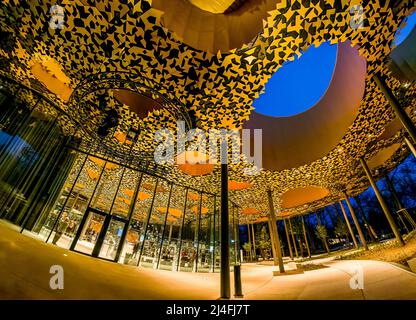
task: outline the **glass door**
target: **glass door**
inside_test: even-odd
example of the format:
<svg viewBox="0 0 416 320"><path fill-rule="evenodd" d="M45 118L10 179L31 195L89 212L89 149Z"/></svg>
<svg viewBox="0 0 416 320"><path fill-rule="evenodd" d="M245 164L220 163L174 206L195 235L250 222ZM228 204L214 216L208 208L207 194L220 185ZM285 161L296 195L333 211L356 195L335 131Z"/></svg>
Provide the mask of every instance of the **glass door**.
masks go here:
<svg viewBox="0 0 416 320"><path fill-rule="evenodd" d="M101 230L104 235L104 238L98 257L110 260L115 260L117 251L120 244L120 240L121 240L124 228L125 228L126 222L120 219L120 220L114 217L113 216L106 230Z"/></svg>
<svg viewBox="0 0 416 320"><path fill-rule="evenodd" d="M84 224L79 227L83 229L74 249L74 251L105 259L114 261L116 258L118 249L127 221L123 219L89 207L86 213L87 217Z"/></svg>
<svg viewBox="0 0 416 320"><path fill-rule="evenodd" d="M106 217L106 215L90 208L89 207L86 213L87 217L85 221L84 225L81 225L82 231L80 236L77 242L75 247L75 251L91 255L103 229L104 224Z"/></svg>

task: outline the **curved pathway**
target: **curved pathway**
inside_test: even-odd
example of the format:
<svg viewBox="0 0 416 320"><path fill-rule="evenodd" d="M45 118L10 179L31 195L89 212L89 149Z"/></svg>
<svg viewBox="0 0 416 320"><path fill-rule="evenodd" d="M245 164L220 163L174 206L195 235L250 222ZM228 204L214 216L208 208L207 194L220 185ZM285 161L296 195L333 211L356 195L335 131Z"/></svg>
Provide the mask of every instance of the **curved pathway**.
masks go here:
<svg viewBox="0 0 416 320"><path fill-rule="evenodd" d="M68 251L21 234L8 223L0 221L0 299L178 299L217 299L219 291L219 274L187 273L174 273L166 271L138 268L109 262ZM272 276L273 267L254 264L247 264L242 267L243 290L246 299L416 299L416 275L384 262L370 261L329 261L323 263L328 267L296 275ZM64 270L64 290L52 290L49 285L52 276L49 272L52 265L61 265ZM350 289L351 274L358 270L363 270L363 289Z"/></svg>

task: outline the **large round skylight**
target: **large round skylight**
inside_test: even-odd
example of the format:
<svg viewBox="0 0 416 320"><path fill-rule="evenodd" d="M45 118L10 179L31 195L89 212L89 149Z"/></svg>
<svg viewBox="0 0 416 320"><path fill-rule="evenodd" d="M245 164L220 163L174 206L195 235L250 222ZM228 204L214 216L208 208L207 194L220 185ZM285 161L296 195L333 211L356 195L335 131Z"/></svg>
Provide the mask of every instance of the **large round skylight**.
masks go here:
<svg viewBox="0 0 416 320"><path fill-rule="evenodd" d="M335 67L337 54L337 45L331 45L328 43L323 43L319 47L311 46L292 62L285 63L269 80L265 87L265 92L261 94L259 98L255 100L253 104L256 112L268 116L283 117L292 116L303 112L314 106L322 97L325 93L331 81Z"/></svg>
<svg viewBox="0 0 416 320"><path fill-rule="evenodd" d="M416 25L416 9L413 13L404 19L396 33L393 41L392 46L397 46L401 44L409 35L413 29Z"/></svg>

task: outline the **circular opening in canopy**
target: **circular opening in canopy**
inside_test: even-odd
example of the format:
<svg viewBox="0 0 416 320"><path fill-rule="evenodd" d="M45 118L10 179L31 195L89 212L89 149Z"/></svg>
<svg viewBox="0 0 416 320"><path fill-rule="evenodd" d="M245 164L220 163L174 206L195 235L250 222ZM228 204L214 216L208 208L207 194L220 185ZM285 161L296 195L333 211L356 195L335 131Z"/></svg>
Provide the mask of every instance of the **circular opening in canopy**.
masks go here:
<svg viewBox="0 0 416 320"><path fill-rule="evenodd" d="M335 69L338 45L332 45L326 42L317 47L311 46L293 61L286 63L274 73L265 86L265 90L253 104L256 112L266 116L283 117L292 116L303 112L314 106L324 95L331 81Z"/></svg>
<svg viewBox="0 0 416 320"><path fill-rule="evenodd" d="M416 9L415 11L403 20L395 34L394 41L393 39L392 46L398 46L404 41L405 41L415 27L416 25Z"/></svg>

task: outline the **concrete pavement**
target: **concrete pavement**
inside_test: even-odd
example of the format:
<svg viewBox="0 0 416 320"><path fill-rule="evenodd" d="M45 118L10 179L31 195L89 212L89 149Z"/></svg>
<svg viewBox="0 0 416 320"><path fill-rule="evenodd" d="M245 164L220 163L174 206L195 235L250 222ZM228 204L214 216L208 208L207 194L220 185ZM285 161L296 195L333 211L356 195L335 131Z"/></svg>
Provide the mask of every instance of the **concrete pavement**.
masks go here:
<svg viewBox="0 0 416 320"><path fill-rule="evenodd" d="M181 273L128 266L105 261L69 251L40 241L19 233L6 222L0 221L0 299L176 299L217 299L219 292L219 273ZM302 274L274 277L272 275L273 266L246 264L242 267L243 292L246 299L352 299L356 300L367 299L416 299L416 275L388 263L376 261L332 261L324 260L325 268L306 272ZM61 265L64 270L64 290L52 290L48 284L52 276L49 272L52 265ZM350 284L352 276L362 271L364 289L351 289Z"/></svg>

